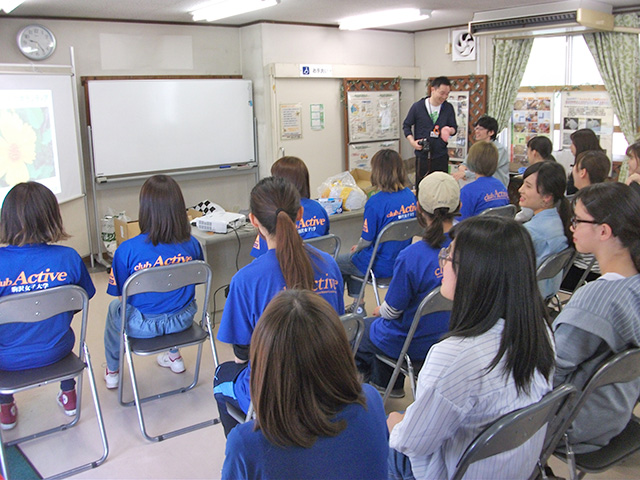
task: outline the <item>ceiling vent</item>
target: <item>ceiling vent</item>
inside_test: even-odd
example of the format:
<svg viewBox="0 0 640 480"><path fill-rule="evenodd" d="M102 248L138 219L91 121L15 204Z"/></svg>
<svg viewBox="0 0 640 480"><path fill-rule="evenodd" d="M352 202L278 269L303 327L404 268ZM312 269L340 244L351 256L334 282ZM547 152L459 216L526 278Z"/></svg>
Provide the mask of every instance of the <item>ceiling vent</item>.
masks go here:
<svg viewBox="0 0 640 480"><path fill-rule="evenodd" d="M475 36L482 35L490 35L516 37L527 37L537 35L557 35L571 33L579 33L596 30L603 31L612 31L614 27L614 19L611 13L611 6L595 2L573 1L562 1L548 4L513 8L476 13L469 25L469 33Z"/></svg>

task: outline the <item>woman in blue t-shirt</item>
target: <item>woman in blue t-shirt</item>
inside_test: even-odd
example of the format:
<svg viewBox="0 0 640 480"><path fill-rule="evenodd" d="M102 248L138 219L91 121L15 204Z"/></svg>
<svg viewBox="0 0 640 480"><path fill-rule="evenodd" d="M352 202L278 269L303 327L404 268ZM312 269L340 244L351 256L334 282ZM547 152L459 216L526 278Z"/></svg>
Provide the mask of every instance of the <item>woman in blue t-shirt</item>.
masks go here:
<svg viewBox="0 0 640 480"><path fill-rule="evenodd" d="M250 352L252 368L250 384L255 414L255 419L233 429L228 437L222 474L222 479L368 479L387 479L388 437L384 409L379 394L371 387L360 383L344 329L333 307L320 297L307 290L286 290L275 297L269 304L257 325L252 337Z"/></svg>
<svg viewBox="0 0 640 480"><path fill-rule="evenodd" d="M122 289L129 276L142 269L203 259L202 249L198 241L191 236L191 229L187 216L184 199L179 186L175 180L165 175L156 175L149 178L143 185L140 192L139 222L141 234L122 243L115 252L107 290L109 295L121 297L110 302L105 326L104 341L107 366L105 378L107 388L116 389L119 383ZM150 338L186 330L192 325L197 308L195 300L195 287L192 285L168 292L160 293L153 292L140 294L131 297L126 310L128 333L132 338ZM175 373L181 373L186 370L179 349L172 349L157 356L157 363Z"/></svg>
<svg viewBox="0 0 640 480"><path fill-rule="evenodd" d="M300 202L303 209L302 216L296 223L297 231L303 239L315 238L329 234L329 217L327 212L319 203L314 200L310 199L310 188L309 173L305 164L300 158L292 156L285 156L276 161L271 168L271 174L275 177L280 177L290 181L297 189L300 195ZM258 234L251 251L251 255L257 258L268 251L268 247L265 239Z"/></svg>
<svg viewBox="0 0 640 480"><path fill-rule="evenodd" d="M435 172L423 178L419 185L418 204L418 220L425 229L423 238L402 250L396 260L392 279L383 304L372 312L374 316L365 320L365 331L356 356L356 363L365 380L384 390L393 372L392 368L376 359L376 353L395 358L399 356L419 304L428 293L441 284L442 274L438 259L439 251L451 243L447 232L453 227L453 220L458 214L460 198L460 188L452 176L443 172ZM412 340L408 353L413 363L421 364L430 348L448 330L449 312L438 312L422 318ZM404 396L404 377L401 373L391 392L391 397L399 398Z"/></svg>
<svg viewBox="0 0 640 480"><path fill-rule="evenodd" d="M226 403L247 412L250 404L248 352L252 334L259 319L271 299L283 289L305 289L314 291L328 301L338 314L343 314L344 308L342 279L336 261L329 255L305 244L296 229L295 223L302 215L298 191L292 183L282 178L268 177L259 182L251 191L249 219L266 240L269 250L261 256L235 274L231 282L218 333L218 340L233 345L235 361L222 363L215 372L214 391L226 435L237 423L227 412Z"/></svg>
<svg viewBox="0 0 640 480"><path fill-rule="evenodd" d="M53 244L69 237L64 229L58 203L53 193L46 187L36 182L18 183L11 189L4 200L0 217L0 243L7 245L0 248L0 296L44 290L64 285L77 285L83 288L91 299L95 293L95 287L81 258L73 248ZM66 312L35 323L12 323L0 325L0 369L10 371L41 367L55 363L69 354L73 349L75 338L71 325L73 316L71 312ZM75 379L61 381L61 389L57 396L57 401L67 416L76 415L76 401ZM17 421L17 409L12 395L0 395L0 426L4 431L13 428Z"/></svg>
<svg viewBox="0 0 640 480"><path fill-rule="evenodd" d="M406 172L402 158L396 151L388 149L379 150L371 159L371 183L380 191L368 199L365 205L363 226L361 237L356 245L351 248L350 254L340 255L337 260L339 266L350 297L357 299L362 285L360 281L353 279L352 275L363 277L370 261L377 236L386 225L394 221L412 218L416 216L416 197L407 186L408 181ZM381 278L388 278L392 276L394 263L399 252L410 244L408 240L401 242L386 242L379 247L373 267L374 274ZM364 302L360 305L352 305L348 310L364 313Z"/></svg>

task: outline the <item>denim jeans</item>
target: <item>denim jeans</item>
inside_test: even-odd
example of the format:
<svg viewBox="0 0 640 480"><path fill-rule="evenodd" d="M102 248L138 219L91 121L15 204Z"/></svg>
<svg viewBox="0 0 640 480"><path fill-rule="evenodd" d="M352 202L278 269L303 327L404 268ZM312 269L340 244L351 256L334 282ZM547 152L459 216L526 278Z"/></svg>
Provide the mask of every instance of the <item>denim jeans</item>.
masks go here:
<svg viewBox="0 0 640 480"><path fill-rule="evenodd" d="M392 448L389 448L388 465L388 476L389 480L415 480L412 470L410 461L408 457Z"/></svg>
<svg viewBox="0 0 640 480"><path fill-rule="evenodd" d="M360 292L362 286L362 282L351 278L351 275L355 275L363 277L365 275L351 260L353 254L340 254L336 260L342 274L344 283L347 287L348 295L353 298L357 298Z"/></svg>
<svg viewBox="0 0 640 480"><path fill-rule="evenodd" d="M130 337L137 338L152 338L163 335L184 331L192 325L194 317L197 311L197 306L194 299L189 305L177 312L170 314L143 315L133 306L127 305L126 315L127 321L127 332ZM120 354L121 324L121 313L122 303L118 298L110 303L105 326L104 341L107 366L110 371L115 371L119 370Z"/></svg>
<svg viewBox="0 0 640 480"><path fill-rule="evenodd" d="M74 378L68 379L61 382L60 385L61 391L65 392L75 389L76 382ZM8 395L0 395L0 404L8 404L14 402L14 396L10 394Z"/></svg>
<svg viewBox="0 0 640 480"><path fill-rule="evenodd" d="M355 357L355 360L358 371L362 373L366 383L371 382L376 385L382 387L386 387L392 375L394 369L376 358L376 354L387 355L371 341L370 336L371 325L378 317L370 317L364 319L365 327L361 342ZM400 390L404 388L404 375L400 373L394 385L393 390Z"/></svg>

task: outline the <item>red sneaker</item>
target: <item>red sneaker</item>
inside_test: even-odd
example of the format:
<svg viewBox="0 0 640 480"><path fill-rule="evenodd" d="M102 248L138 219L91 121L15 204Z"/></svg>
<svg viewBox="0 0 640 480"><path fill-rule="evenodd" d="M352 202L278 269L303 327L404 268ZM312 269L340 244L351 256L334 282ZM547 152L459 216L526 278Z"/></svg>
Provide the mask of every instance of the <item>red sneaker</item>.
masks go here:
<svg viewBox="0 0 640 480"><path fill-rule="evenodd" d="M60 391L57 396L57 403L64 409L64 413L68 416L76 416L76 402L77 400L75 387L73 390L67 391Z"/></svg>
<svg viewBox="0 0 640 480"><path fill-rule="evenodd" d="M15 427L17 420L17 407L13 401L11 403L5 404L0 404L0 428L3 430L9 430Z"/></svg>

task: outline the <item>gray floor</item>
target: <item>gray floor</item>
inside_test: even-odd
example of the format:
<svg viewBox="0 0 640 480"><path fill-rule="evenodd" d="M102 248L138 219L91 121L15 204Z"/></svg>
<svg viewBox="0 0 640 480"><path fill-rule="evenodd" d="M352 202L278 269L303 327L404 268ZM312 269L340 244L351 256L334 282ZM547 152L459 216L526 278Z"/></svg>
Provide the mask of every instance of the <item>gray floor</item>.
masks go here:
<svg viewBox="0 0 640 480"><path fill-rule="evenodd" d="M110 455L104 464L95 469L79 474L74 478L101 479L182 479L219 478L224 456L225 440L221 425L212 426L158 443L150 443L140 434L135 407L121 407L117 400L117 392L106 389L102 376L105 365L103 343L103 332L106 310L111 298L105 293L108 278L105 271L91 274L98 293L91 301L88 340L110 447ZM85 380L82 418L75 428L38 440L23 444L22 449L42 475L46 476L99 457L101 447L87 383ZM207 344L204 349L200 383L192 392L170 397L144 404L145 418L151 435L218 416L211 386L214 370L211 351ZM5 433L5 440L29 433L42 426L53 426L67 420L55 402L58 385L48 385L16 396L19 412L18 426L12 431ZM151 392L188 382L187 377L193 370L196 348L182 350L187 368L187 373L177 375L156 365L155 358L136 357L137 372L142 381L142 391ZM601 475L589 475L585 478L627 479L640 478L640 455ZM404 410L412 399L409 392L403 400L389 400L388 410ZM233 354L227 345L216 343L221 362L231 359ZM551 464L558 475L568 477L566 468L561 461L553 459ZM366 298L369 311L376 304L369 287Z"/></svg>

